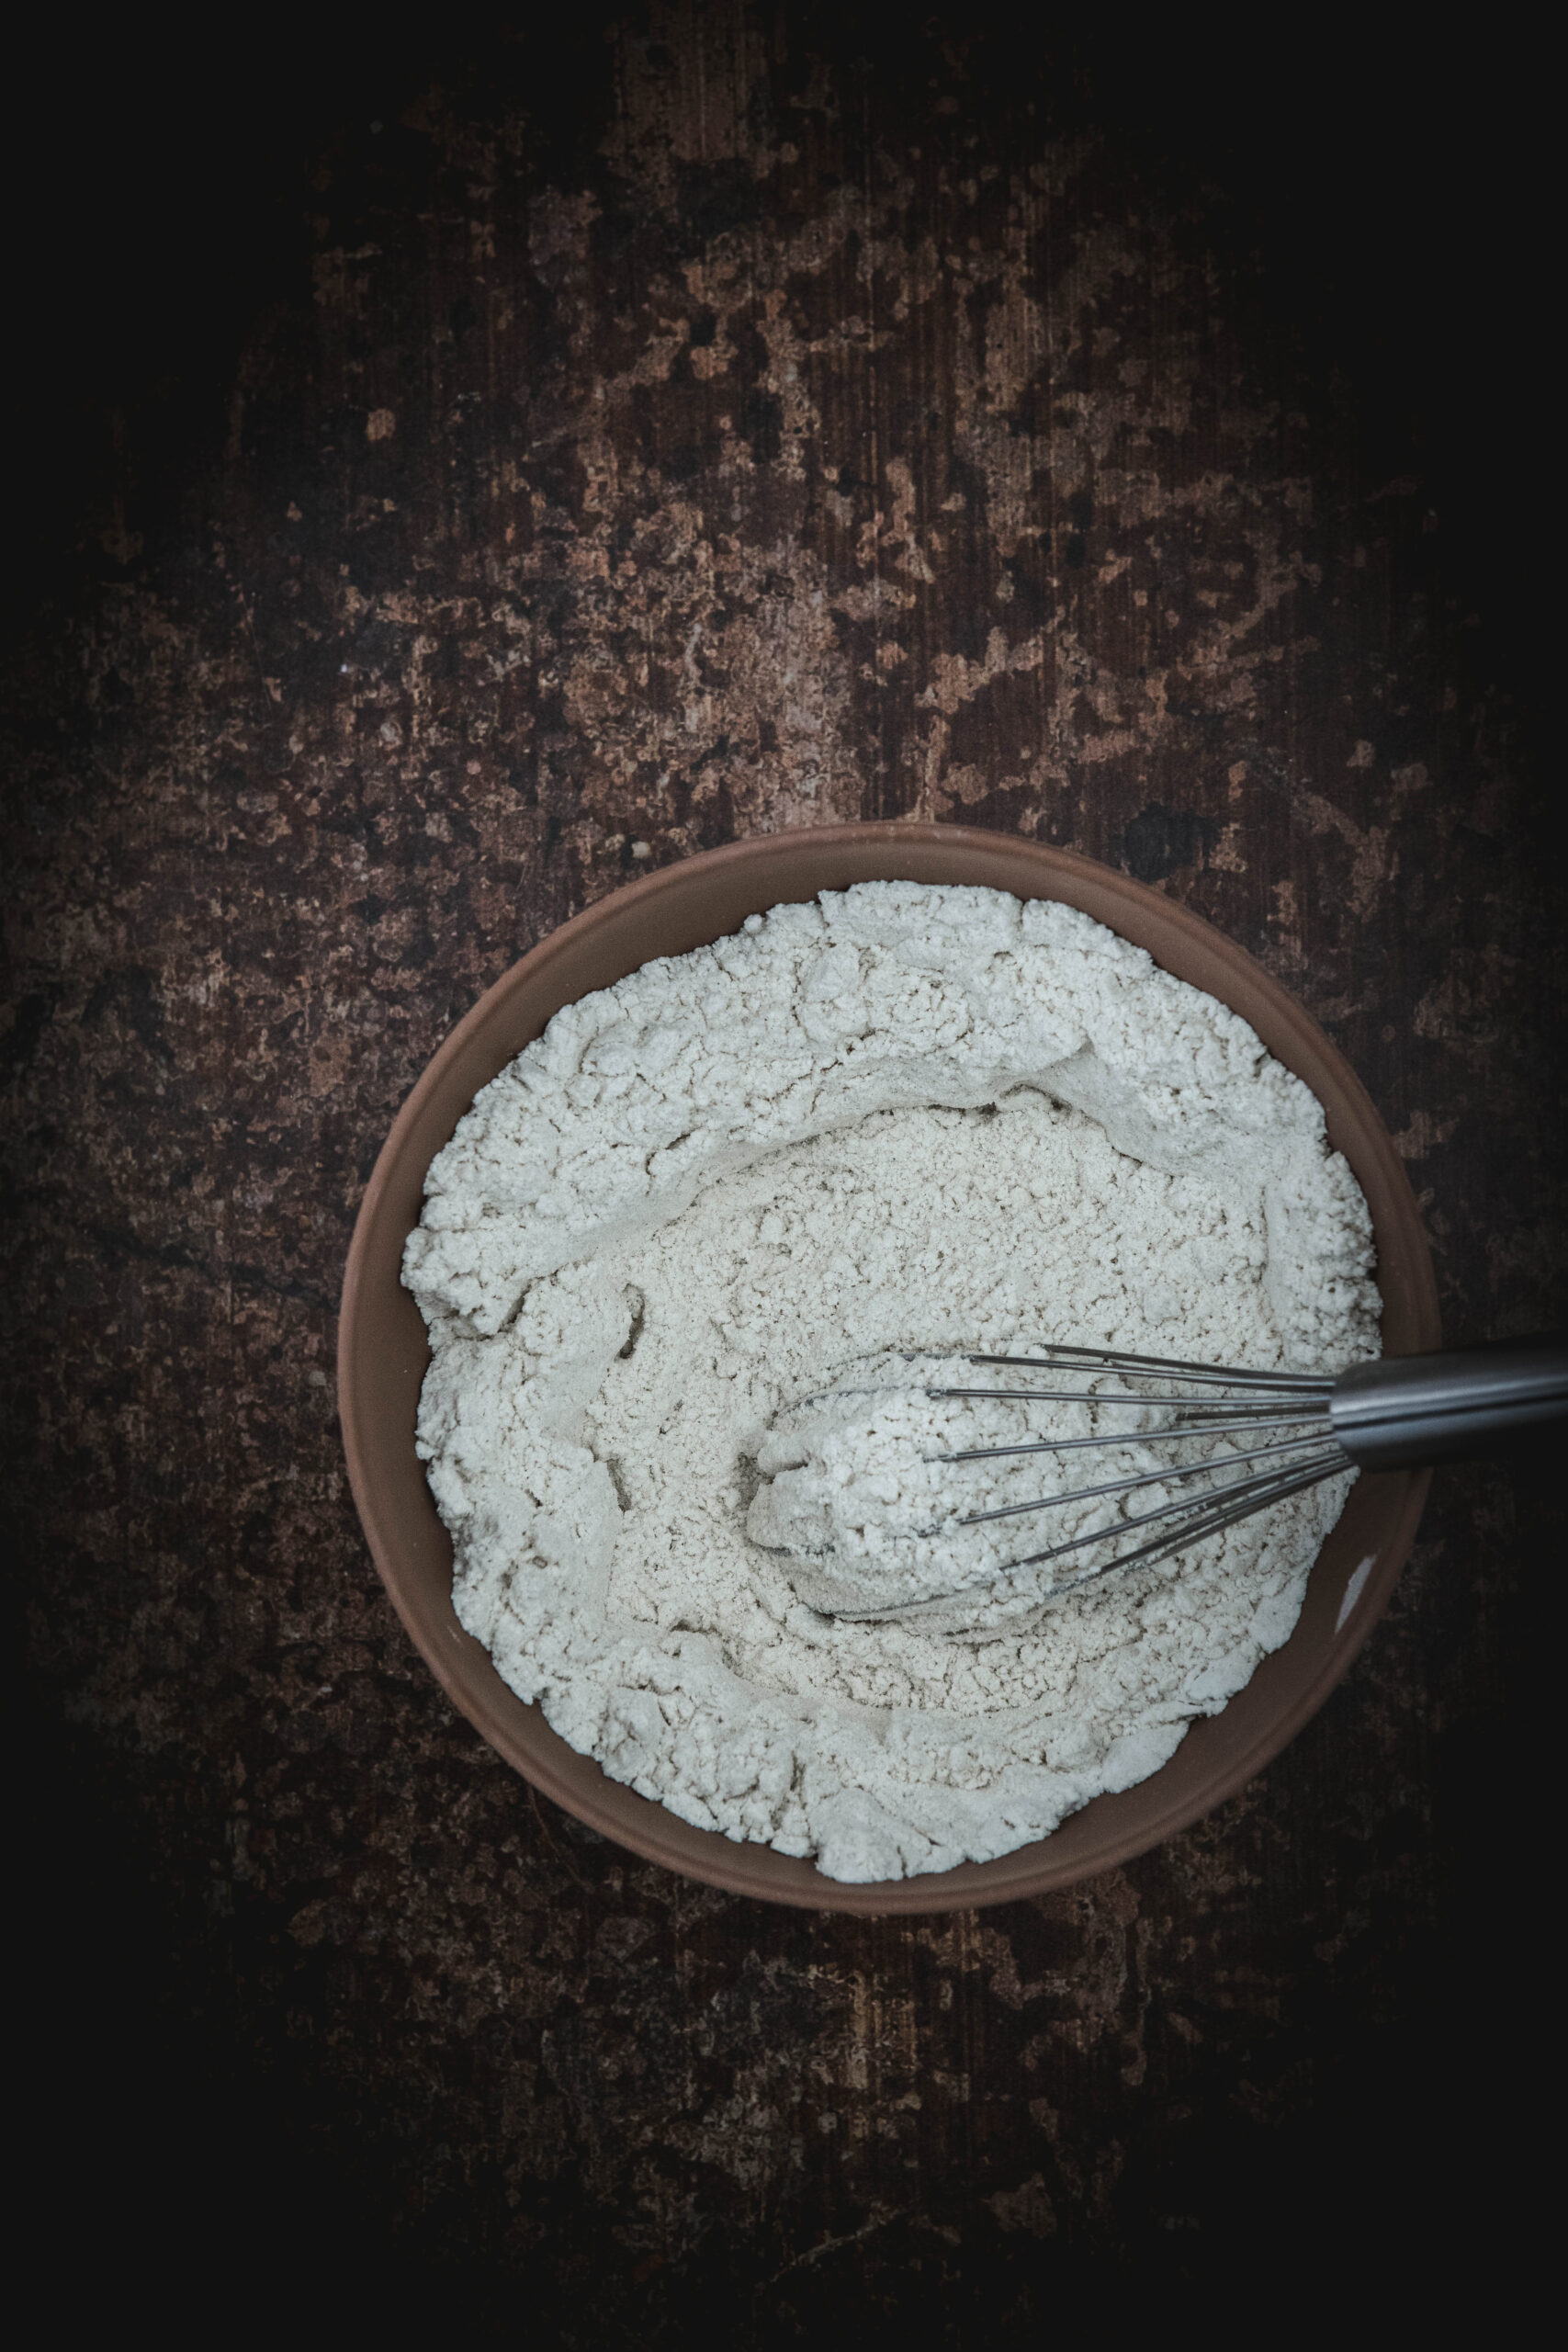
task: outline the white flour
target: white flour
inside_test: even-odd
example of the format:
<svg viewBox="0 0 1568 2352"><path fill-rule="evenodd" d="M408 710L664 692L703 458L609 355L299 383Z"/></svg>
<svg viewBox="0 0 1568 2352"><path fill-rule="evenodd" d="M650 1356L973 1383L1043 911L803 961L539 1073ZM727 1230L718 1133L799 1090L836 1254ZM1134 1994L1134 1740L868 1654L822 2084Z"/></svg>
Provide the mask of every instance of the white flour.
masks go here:
<svg viewBox="0 0 1568 2352"><path fill-rule="evenodd" d="M1193 1716L1216 1712L1294 1625L1310 1564L1344 1497L1343 1482L1309 1491L1171 1561L1132 1570L1041 1607L1035 1593L968 1606L963 1623L835 1622L807 1605L810 1569L752 1539L779 1535L759 1470L774 1415L872 1351L1075 1341L1260 1366L1337 1367L1376 1350L1368 1212L1344 1161L1325 1148L1320 1107L1236 1016L1081 914L985 890L875 883L772 912L711 949L651 965L565 1011L479 1098L433 1166L404 1272L432 1329L418 1442L455 1548L457 1612L567 1741L685 1819L815 1859L834 1878L881 1881L1002 1854L1043 1836L1100 1792L1132 1786L1169 1757Z"/></svg>

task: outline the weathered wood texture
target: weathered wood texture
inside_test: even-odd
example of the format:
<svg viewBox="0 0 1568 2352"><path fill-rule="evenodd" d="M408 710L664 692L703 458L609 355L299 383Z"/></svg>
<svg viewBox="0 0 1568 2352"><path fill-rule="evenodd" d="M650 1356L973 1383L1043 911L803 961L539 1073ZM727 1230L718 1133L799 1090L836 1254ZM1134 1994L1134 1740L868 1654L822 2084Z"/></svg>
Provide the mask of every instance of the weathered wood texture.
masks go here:
<svg viewBox="0 0 1568 2352"><path fill-rule="evenodd" d="M1067 843L1178 894L1258 955L1321 1019L1372 1089L1424 1202L1453 1337L1539 1325L1554 1261L1541 1102L1550 1023L1545 856L1501 698L1469 653L1486 587L1453 560L1427 478L1363 470L1356 390L1292 344L1288 292L1216 238L1213 198L1184 195L1038 77L980 91L964 46L932 33L898 85L768 12L701 11L628 23L585 54L585 89L434 87L323 142L300 198L315 278L250 319L218 456L150 494L132 448L27 672L9 819L18 1461L44 1772L66 1775L50 1870L58 1982L101 2018L98 2144L132 2153L138 2099L165 2098L236 2186L202 2196L200 2159L175 2184L209 2234L256 2212L409 2280L439 2265L487 2310L525 2296L540 2342L671 2342L704 2309L758 2344L846 2326L978 2345L1031 2334L1073 2284L1148 2276L1179 2291L1247 2246L1280 2253L1413 2156L1398 2103L1421 2098L1475 1867L1498 1850L1527 1564L1511 1484L1490 1470L1447 1476L1394 1611L1322 1718L1242 1799L1141 1862L1069 1894L983 1916L886 1925L770 1913L644 1868L538 1803L446 1708L381 1599L347 1498L333 1409L333 1302L361 1184L399 1102L455 1015L551 925L637 869L746 832L867 814L950 819Z"/></svg>

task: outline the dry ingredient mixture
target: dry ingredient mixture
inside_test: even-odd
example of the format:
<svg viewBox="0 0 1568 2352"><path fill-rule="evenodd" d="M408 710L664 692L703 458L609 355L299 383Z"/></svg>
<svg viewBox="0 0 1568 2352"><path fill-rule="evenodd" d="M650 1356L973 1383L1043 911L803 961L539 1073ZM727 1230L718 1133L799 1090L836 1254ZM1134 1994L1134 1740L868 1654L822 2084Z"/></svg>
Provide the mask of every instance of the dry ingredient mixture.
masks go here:
<svg viewBox="0 0 1568 2352"><path fill-rule="evenodd" d="M432 1333L418 1442L455 1549L455 1606L511 1686L608 1772L691 1822L806 1856L839 1880L884 1881L995 1857L1050 1833L1066 1814L1159 1768L1194 1717L1216 1712L1294 1626L1311 1562L1343 1501L1343 1480L1306 1492L1182 1554L1057 1597L1009 1586L953 1615L853 1623L812 1607L812 1564L778 1548L783 1522L821 1501L787 1485L811 1450L779 1442L792 1406L879 1351L1076 1342L1263 1367L1337 1368L1377 1351L1369 1213L1313 1098L1234 1013L1079 912L984 889L880 882L774 910L709 949L653 963L564 1011L479 1096L434 1164L404 1270Z"/></svg>

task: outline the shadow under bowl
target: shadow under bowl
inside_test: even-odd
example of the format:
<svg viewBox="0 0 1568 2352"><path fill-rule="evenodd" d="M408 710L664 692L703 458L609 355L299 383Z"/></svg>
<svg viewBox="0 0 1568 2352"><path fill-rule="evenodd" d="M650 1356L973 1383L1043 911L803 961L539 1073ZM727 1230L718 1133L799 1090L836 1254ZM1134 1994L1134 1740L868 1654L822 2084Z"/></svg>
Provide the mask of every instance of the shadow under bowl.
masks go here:
<svg viewBox="0 0 1568 2352"><path fill-rule="evenodd" d="M802 1860L685 1824L574 1751L502 1680L486 1649L459 1625L452 1602L452 1549L414 1449L416 1408L430 1353L422 1313L399 1279L404 1242L420 1216L426 1170L478 1093L565 1006L659 957L678 956L734 933L748 915L873 879L974 885L1075 906L1148 952L1158 966L1231 1006L1324 1104L1330 1143L1345 1156L1367 1197L1374 1229L1386 1354L1436 1348L1440 1329L1429 1253L1403 1165L1365 1089L1314 1022L1245 953L1201 919L1153 890L1077 854L1002 835L951 826L867 822L758 837L689 859L621 888L570 921L505 974L457 1025L426 1068L395 1122L367 1188L347 1261L339 1338L339 1400L351 1485L376 1565L410 1636L457 1708L530 1782L583 1822L645 1858L738 1894L807 1907L876 1915L975 1907L1054 1890L1122 1862L1192 1823L1241 1788L1303 1726L1344 1674L1388 1600L1415 1534L1428 1474L1363 1475L1321 1550L1294 1632L1217 1715L1194 1723L1169 1761L1134 1789L1096 1799L1045 1838L995 1860L897 1882L845 1885Z"/></svg>

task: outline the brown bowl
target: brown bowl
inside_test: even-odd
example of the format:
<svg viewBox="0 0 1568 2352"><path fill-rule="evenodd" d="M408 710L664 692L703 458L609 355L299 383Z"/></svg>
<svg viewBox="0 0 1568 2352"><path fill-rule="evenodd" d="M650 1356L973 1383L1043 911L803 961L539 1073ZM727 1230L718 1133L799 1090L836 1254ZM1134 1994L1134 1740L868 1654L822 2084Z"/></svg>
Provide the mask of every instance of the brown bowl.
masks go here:
<svg viewBox="0 0 1568 2352"><path fill-rule="evenodd" d="M1171 899L1083 857L1015 838L944 825L866 822L755 838L687 860L616 891L567 922L496 982L440 1047L398 1115L366 1191L346 1267L339 1343L340 1408L352 1488L377 1566L410 1635L455 1703L509 1763L574 1815L641 1856L737 1893L803 1906L874 1914L930 1912L993 1904L1058 1888L1126 1860L1190 1824L1237 1791L1300 1730L1339 1680L1385 1606L1414 1537L1428 1474L1362 1476L1317 1559L1294 1633L1218 1715L1194 1724L1168 1764L1133 1789L1096 1799L1051 1836L998 1859L900 1882L849 1885L823 1876L812 1862L685 1824L573 1750L502 1680L484 1647L459 1626L451 1600L452 1552L414 1449L416 1406L429 1355L423 1318L399 1278L404 1241L420 1216L425 1172L474 1097L565 1006L657 957L682 954L733 933L750 914L874 878L974 885L1071 904L1148 951L1159 966L1233 1007L1324 1104L1331 1143L1345 1155L1369 1201L1375 1234L1386 1353L1436 1348L1440 1329L1429 1253L1403 1166L1366 1091L1316 1024L1246 953Z"/></svg>

